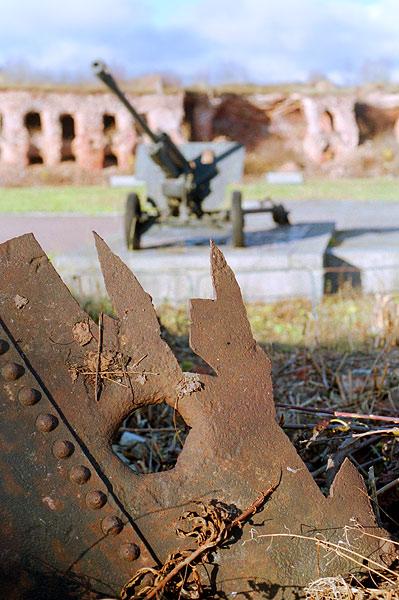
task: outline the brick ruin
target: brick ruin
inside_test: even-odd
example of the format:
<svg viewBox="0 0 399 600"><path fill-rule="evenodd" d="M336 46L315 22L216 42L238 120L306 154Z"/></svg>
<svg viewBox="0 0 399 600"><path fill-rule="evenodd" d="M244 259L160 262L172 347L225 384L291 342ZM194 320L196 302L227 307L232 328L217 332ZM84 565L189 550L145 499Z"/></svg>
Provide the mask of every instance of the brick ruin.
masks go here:
<svg viewBox="0 0 399 600"><path fill-rule="evenodd" d="M134 151L138 140L138 133L128 112L112 94L95 94L28 91L22 90L7 90L0 92L0 163L12 166L23 166L41 164L53 167L65 162L71 162L86 170L99 170L113 165L125 169L132 168ZM184 139L180 131L183 118L183 93L173 95L159 94L144 95L130 98L139 113L145 116L149 126L153 129L166 129L178 143Z"/></svg>
<svg viewBox="0 0 399 600"><path fill-rule="evenodd" d="M295 92L290 94L277 93L244 95L183 92L129 95L127 97L153 130L166 130L177 143L187 139L195 141L225 138L242 142L248 151L264 157L270 155L270 164L283 168L285 162L296 168L328 169L330 165L344 164L356 149L382 132L388 130L397 144L399 140L399 94L388 94L377 91L362 96L354 93L303 95ZM126 172L133 169L135 149L140 136L128 112L112 94L34 90L9 89L0 91L0 166L26 167L38 163L52 168L64 163L74 164L82 170L96 172L111 166ZM282 160L276 162L276 155L283 155Z"/></svg>

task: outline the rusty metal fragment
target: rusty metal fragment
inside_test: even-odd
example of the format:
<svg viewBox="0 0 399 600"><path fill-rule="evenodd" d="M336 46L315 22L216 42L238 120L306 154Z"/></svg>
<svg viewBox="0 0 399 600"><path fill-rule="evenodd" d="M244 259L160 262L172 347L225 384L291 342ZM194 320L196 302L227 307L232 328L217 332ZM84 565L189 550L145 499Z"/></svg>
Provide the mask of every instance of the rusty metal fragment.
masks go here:
<svg viewBox="0 0 399 600"><path fill-rule="evenodd" d="M388 533L377 526L363 480L349 460L344 463L334 481L328 498L324 497L286 435L276 423L268 357L253 339L238 285L220 250L211 245L211 265L216 300L192 300L190 307L192 349L214 369L216 375L184 376L170 348L161 338L159 325L151 300L130 271L97 235L96 244L107 289L119 318L104 317L101 337L99 328L78 306L32 235L25 235L0 246L0 513L2 528L0 544L0 573L2 590L19 598L59 599L69 597L117 596L122 586L139 568L163 564L168 554L181 547L174 530L178 517L196 501L218 501L242 511L268 487L281 481L262 512L255 514L229 546L215 553L208 572L214 591L244 599L250 591L262 597L288 597L316 578L359 570L359 566L347 558L355 551L380 565L392 562L393 546L372 536L388 537ZM142 476L131 471L111 450L112 439L124 419L139 406L164 402L176 407L191 429L174 470ZM94 360L99 348L114 371L121 372L126 388L103 377ZM307 537L332 542L342 550L338 553ZM129 369L138 364L147 377L129 376ZM30 300L21 310L14 300L17 295Z"/></svg>

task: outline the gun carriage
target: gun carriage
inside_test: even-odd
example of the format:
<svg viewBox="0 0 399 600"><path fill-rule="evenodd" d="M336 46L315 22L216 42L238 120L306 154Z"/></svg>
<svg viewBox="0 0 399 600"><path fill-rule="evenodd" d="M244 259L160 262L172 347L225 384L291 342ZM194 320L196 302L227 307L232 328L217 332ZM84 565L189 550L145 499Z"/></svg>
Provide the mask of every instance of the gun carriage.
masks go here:
<svg viewBox="0 0 399 600"><path fill-rule="evenodd" d="M137 193L131 192L127 197L125 213L125 235L127 247L131 249L139 249L142 235L155 223L165 222L174 226L201 221L231 221L233 246L244 246L244 216L250 212L271 212L274 222L280 225L289 225L288 214L282 205L276 205L270 201L270 206L265 207L263 202L259 208L243 211L241 191L234 191L230 209L221 208L226 186L231 183L240 181L242 177L245 149L242 144L233 142L188 142L178 147L166 132L153 132L148 126L144 118L138 114L119 87L103 62L97 61L92 64L93 72L119 99L132 116L139 130L148 136L150 144L139 144L137 149L135 174L139 180L145 181L147 188L147 208L143 210Z"/></svg>

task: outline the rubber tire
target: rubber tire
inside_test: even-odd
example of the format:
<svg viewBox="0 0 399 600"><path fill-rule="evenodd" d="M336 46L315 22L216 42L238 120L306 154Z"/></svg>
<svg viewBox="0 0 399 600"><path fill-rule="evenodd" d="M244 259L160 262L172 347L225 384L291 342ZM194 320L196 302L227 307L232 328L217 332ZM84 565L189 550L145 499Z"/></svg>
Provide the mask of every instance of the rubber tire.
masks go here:
<svg viewBox="0 0 399 600"><path fill-rule="evenodd" d="M130 250L136 250L140 249L140 222L141 210L139 198L136 193L130 193L127 197L125 211L125 237L127 248Z"/></svg>
<svg viewBox="0 0 399 600"><path fill-rule="evenodd" d="M244 247L244 217L242 209L242 195L240 191L234 191L232 195L231 211L232 231L232 243L233 247Z"/></svg>

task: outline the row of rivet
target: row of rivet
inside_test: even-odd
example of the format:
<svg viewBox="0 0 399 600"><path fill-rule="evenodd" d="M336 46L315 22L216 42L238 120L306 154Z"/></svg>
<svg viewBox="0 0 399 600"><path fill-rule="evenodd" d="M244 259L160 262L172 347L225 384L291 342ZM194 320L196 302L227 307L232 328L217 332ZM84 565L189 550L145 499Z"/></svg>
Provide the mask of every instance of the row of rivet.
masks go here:
<svg viewBox="0 0 399 600"><path fill-rule="evenodd" d="M58 418L54 415L47 413L40 413L36 419L36 427L41 431L45 433L53 431L58 426L59 422ZM108 516L103 519L101 523L101 527L104 534L114 536L119 534L122 530L124 525L120 518L116 516ZM54 443L52 450L55 457L62 460L69 458L75 452L74 444L66 440L59 440ZM41 398L41 394L39 390L27 387L22 387L18 395L19 402L25 406L32 406L38 403ZM14 381L20 378L26 372L23 366L13 362L9 362L2 367L1 372L2 376L8 381ZM81 485L87 483L91 476L91 471L86 467L82 465L78 465L71 468L69 476L71 481L76 484ZM86 496L86 502L87 506L95 510L101 509L107 503L107 497L105 493L99 490L92 490ZM121 545L120 552L121 558L128 562L132 562L138 558L140 554L140 549L135 543L126 542ZM4 354L9 350L9 345L7 341L0 339L0 355Z"/></svg>

